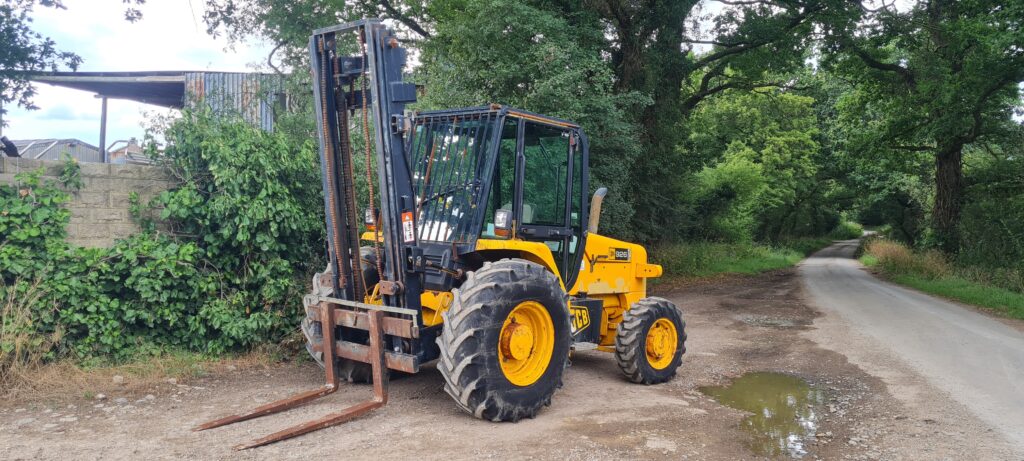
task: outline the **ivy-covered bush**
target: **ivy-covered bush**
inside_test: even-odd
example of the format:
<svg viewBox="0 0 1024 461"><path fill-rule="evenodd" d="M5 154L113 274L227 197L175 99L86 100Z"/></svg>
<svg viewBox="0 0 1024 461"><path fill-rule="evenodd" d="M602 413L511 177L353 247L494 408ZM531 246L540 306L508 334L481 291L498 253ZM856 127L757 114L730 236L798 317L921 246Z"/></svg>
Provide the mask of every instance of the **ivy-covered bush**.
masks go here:
<svg viewBox="0 0 1024 461"><path fill-rule="evenodd" d="M310 272L322 264L323 227L319 172L313 144L290 145L283 136L267 133L239 121L220 121L206 113L187 113L167 130L164 160L181 182L178 187L135 207L145 231L119 241L110 249L75 248L64 241L69 212L62 207L79 182L76 163L69 162L59 184L41 182L39 171L20 175L15 186L0 185L0 276L6 296L36 288L39 295L31 299L31 329L42 338L61 332L49 356L69 353L79 358L96 357L115 360L171 348L217 353L277 339L293 331L302 311L300 299Z"/></svg>

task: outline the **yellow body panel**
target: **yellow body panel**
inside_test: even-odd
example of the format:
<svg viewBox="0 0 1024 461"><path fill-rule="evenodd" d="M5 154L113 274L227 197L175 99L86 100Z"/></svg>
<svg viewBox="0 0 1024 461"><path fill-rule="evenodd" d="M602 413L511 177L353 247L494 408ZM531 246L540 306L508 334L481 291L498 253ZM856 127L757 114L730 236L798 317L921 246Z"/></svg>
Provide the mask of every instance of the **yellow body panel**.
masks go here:
<svg viewBox="0 0 1024 461"><path fill-rule="evenodd" d="M649 264L646 249L642 246L591 233L587 238L581 269L573 286L569 293L575 297L585 293L587 297L601 299L603 303L603 317L601 321L601 345L606 346L614 345L616 326L621 322L623 312L633 304L646 296L646 278L659 277L662 273L661 265Z"/></svg>
<svg viewBox="0 0 1024 461"><path fill-rule="evenodd" d="M642 246L591 233L587 239L580 270L574 285L567 292L572 296L585 295L590 298L597 298L603 300L603 317L601 321L601 346L614 346L616 327L621 321L623 312L633 304L646 296L646 279L662 276L662 266L648 263L647 250ZM521 258L537 263L545 267L557 276L564 290L566 288L551 251L544 243L517 239L482 239L477 239L476 250L485 254L489 251L518 252ZM454 300L451 292L428 291L423 292L421 299L424 327L443 323L441 314L449 308ZM381 235L365 231L361 236L363 240L372 241Z"/></svg>
<svg viewBox="0 0 1024 461"><path fill-rule="evenodd" d="M591 233L587 239L580 271L574 284L568 292L572 297L585 293L587 297L601 299L603 303L603 316L601 320L601 346L614 346L616 327L622 319L622 313L633 304L646 296L646 279L662 276L662 266L648 263L647 250L642 246ZM544 243L512 239L503 240L491 239L478 239L477 251L500 250L519 252L522 258L536 262L546 267L562 280L550 249Z"/></svg>
<svg viewBox="0 0 1024 461"><path fill-rule="evenodd" d="M425 290L421 296L421 302L424 326L433 326L443 323L442 313L446 312L450 307L454 299L452 292L442 292Z"/></svg>
<svg viewBox="0 0 1024 461"><path fill-rule="evenodd" d="M565 289L564 281L558 269L551 251L544 243L514 239L501 240L495 239L484 239L482 238L477 240L476 250L482 252L490 250L497 250L514 251L519 252L522 258L539 264L545 267L557 276L563 289Z"/></svg>

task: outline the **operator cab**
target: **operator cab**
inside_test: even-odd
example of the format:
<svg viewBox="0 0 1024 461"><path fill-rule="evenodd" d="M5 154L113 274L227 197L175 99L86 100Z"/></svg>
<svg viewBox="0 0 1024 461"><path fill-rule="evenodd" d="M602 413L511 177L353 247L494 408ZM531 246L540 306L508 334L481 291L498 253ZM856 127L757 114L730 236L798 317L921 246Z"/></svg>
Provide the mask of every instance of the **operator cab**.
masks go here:
<svg viewBox="0 0 1024 461"><path fill-rule="evenodd" d="M427 261L425 288L444 291L459 284L457 274L478 268L486 258L512 257L497 251L482 256L478 251L478 240L502 240L517 239L542 243L549 249L556 268L566 286L571 286L577 275L585 237L587 190L587 142L582 130L573 123L503 106L493 105L489 107L419 113L414 118L408 153L418 205L416 215L417 239Z"/></svg>

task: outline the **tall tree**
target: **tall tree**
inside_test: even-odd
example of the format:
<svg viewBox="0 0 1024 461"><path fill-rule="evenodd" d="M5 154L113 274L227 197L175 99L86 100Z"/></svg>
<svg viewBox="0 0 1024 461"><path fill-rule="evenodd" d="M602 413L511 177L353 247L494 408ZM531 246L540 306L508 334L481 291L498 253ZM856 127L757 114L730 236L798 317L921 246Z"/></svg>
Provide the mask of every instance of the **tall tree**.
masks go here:
<svg viewBox="0 0 1024 461"><path fill-rule="evenodd" d="M752 197L750 209L753 219L748 233L765 240L779 240L785 237L824 234L837 224L838 216L824 199L832 186L831 178L826 177L820 167L825 163L819 156L823 151L818 141L819 135L813 99L777 89L765 88L754 91L730 90L698 108L689 122L692 127L688 148L712 167L706 167L699 179L706 179L709 171L734 168L743 161L756 165L758 174L767 186ZM701 232L712 232L703 238L721 238L729 234L710 226L702 226ZM730 182L717 179L722 183L736 189ZM707 212L698 208L698 218Z"/></svg>
<svg viewBox="0 0 1024 461"><path fill-rule="evenodd" d="M642 135L639 140L645 154L634 164L632 180L634 187L631 201L635 206L634 226L642 237L648 240L671 238L663 229L675 227L672 218L681 212L676 206L685 190L685 177L701 168L700 159L688 158L680 147L686 137L685 121L701 102L729 89L750 89L787 83L772 77L802 65L804 48L811 42L814 21L829 9L829 2L814 0L766 0L705 2L694 0L584 0L581 5L594 8L601 16L609 41L606 47L616 78L616 87L621 91L632 91L647 95L654 101L638 115ZM580 4L564 0L563 4Z"/></svg>
<svg viewBox="0 0 1024 461"><path fill-rule="evenodd" d="M686 136L680 122L704 100L728 89L747 89L785 83L766 77L800 65L816 18L829 8L827 0L784 0L703 2L696 0L543 0L478 2L463 0L366 0L362 1L266 0L208 0L207 22L212 31L238 37L256 33L271 39L277 47L300 62L308 31L314 25L375 15L389 18L404 34L410 47L431 53L433 62L450 58L450 68L460 68L460 60L491 45L493 53L475 55L501 64L537 55L497 54L500 49L512 53L514 47L506 43L474 43L476 30L491 31L494 18L478 14L484 9L500 16L504 9L515 15L531 9L530 20L548 16L566 25L558 35L579 64L603 66L610 70L606 77L614 94L636 101L636 95L650 103L631 107L623 121L636 125L628 139L595 139L595 144L631 143L643 154L614 160L626 200L633 208L629 225L639 238L649 240L673 238L664 232L678 215L685 177L701 169L700 162L686 158L679 146ZM498 81L510 76L480 60L465 72L447 74L446 84L456 88L469 88L474 103L515 101ZM558 69L552 67L539 74L524 71L510 81L532 89ZM564 79L572 78L579 65L565 71ZM495 77L495 83L475 84L489 75ZM716 9L705 9L704 3L717 3ZM524 70L537 63L522 63ZM710 51L696 55L698 48Z"/></svg>
<svg viewBox="0 0 1024 461"><path fill-rule="evenodd" d="M956 252L961 244L958 230L964 198L963 155L966 146L983 142L1006 127L1014 107L1020 104L1019 84L1024 78L1024 1L968 0L921 0L904 9L885 3L873 9L856 2L853 14L832 16L823 26L826 31L824 54L826 63L853 80L858 88L858 108L869 123L865 128L873 135L865 150L885 149L902 153L928 152L934 159L935 194L931 215L932 236L936 245L948 252Z"/></svg>
<svg viewBox="0 0 1024 461"><path fill-rule="evenodd" d="M433 107L457 107L499 102L575 121L583 127L591 141L591 183L593 187L604 186L611 191L603 209L602 233L631 238L633 208L628 201L630 190L630 167L639 157L638 130L630 113L649 104L650 99L637 92L617 92L613 86L614 74L600 55L606 40L602 35L598 16L583 10L568 15L526 3L501 0L435 0L431 12L437 20L432 39L422 46L423 72L421 78L426 87L424 104Z"/></svg>

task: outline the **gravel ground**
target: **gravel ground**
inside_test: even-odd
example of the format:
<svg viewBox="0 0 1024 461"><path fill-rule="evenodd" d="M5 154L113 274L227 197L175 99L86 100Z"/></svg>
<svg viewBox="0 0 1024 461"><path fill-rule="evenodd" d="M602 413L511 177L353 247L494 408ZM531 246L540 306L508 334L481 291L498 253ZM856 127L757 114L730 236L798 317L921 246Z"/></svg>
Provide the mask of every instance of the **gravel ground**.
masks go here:
<svg viewBox="0 0 1024 461"><path fill-rule="evenodd" d="M804 441L808 459L1024 459L1001 435L898 361L879 355L867 362L859 349L853 363L843 353L856 344L847 342L851 327L836 315L823 315L804 302L804 292L795 270L784 270L753 277L737 277L675 286L661 285L653 291L676 302L684 310L690 341L679 375L669 383L652 386L632 385L622 378L611 355L595 351L575 354L563 389L537 418L516 423L488 423L460 413L441 388L442 378L430 364L419 374L392 382L389 405L350 423L262 448L233 453L233 445L324 414L365 398L371 392L367 386L344 386L338 393L296 410L201 433L190 432L193 425L320 385L323 373L313 363L283 364L265 369L228 372L181 384L168 382L138 395L111 393L101 400L69 399L59 402L0 402L0 459L306 459L321 455L358 459L640 459L760 459L750 448L750 435L740 428L746 413L725 407L698 391L699 386L724 384L748 371L771 371L792 374L825 391L827 397L812 435Z"/></svg>

